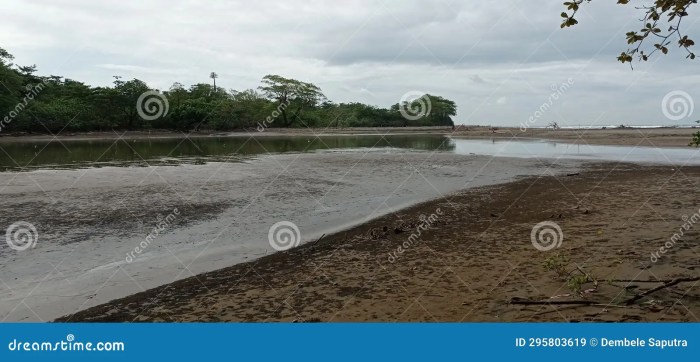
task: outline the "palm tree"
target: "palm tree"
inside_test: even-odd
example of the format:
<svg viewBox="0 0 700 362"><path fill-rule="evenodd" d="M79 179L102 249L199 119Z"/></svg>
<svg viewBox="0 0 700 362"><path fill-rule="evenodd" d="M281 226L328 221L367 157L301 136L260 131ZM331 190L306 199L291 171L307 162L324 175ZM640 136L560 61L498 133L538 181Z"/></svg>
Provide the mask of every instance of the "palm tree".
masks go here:
<svg viewBox="0 0 700 362"><path fill-rule="evenodd" d="M211 72L209 77L212 79L213 79L213 85L215 94L217 91L216 82L216 78L218 78L218 74L214 72Z"/></svg>

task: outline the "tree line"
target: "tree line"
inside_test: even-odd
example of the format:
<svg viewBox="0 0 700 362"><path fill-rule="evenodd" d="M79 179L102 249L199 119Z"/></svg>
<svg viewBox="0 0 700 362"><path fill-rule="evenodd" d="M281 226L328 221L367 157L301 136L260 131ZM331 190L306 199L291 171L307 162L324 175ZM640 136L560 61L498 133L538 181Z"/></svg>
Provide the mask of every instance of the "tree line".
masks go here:
<svg viewBox="0 0 700 362"><path fill-rule="evenodd" d="M335 103L327 99L320 88L313 84L276 75L266 75L258 88L239 91L226 89L202 82L188 87L176 82L168 90L162 91L150 88L144 81L137 79L127 80L115 75L112 85L107 87L94 87L79 81L58 76L38 76L36 65L22 66L13 64L13 56L0 47L0 81L4 85L0 91L0 133L44 133L124 130L164 129L186 131L251 129L297 127L390 127L413 126L453 126L452 117L456 115L456 103L445 98L428 94L396 103L387 109L360 103ZM215 82L218 75L213 73L209 76ZM146 95L157 98L147 100Z"/></svg>

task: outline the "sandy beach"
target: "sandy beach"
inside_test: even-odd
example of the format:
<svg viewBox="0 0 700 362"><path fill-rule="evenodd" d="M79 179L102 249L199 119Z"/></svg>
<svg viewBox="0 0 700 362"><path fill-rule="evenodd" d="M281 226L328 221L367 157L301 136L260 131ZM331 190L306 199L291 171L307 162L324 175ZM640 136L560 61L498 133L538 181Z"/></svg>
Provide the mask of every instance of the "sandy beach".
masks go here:
<svg viewBox="0 0 700 362"><path fill-rule="evenodd" d="M0 50L0 338L0 362L47 355L72 362L89 355L105 360L156 359L196 360L229 358L250 360L445 361L469 358L539 362L677 359L691 360L700 353L700 136L697 30L698 0L632 2L578 0L565 2L469 1L236 2L132 1L5 1Z"/></svg>
<svg viewBox="0 0 700 362"><path fill-rule="evenodd" d="M421 204L373 220L362 225L285 252L173 283L58 319L62 321L484 321L697 321L700 314L700 292L695 288L698 281L698 225L692 225L680 241L655 260L651 257L698 211L696 192L700 175L700 168L646 167L611 163L591 164L578 174L531 177L503 185L480 187ZM531 242L532 226L546 220L558 223L564 235L560 248L545 252L537 250ZM417 225L430 219L429 229L400 252ZM579 276L580 285L572 285L570 276Z"/></svg>
<svg viewBox="0 0 700 362"><path fill-rule="evenodd" d="M683 151L693 129L547 130L510 134L511 130L481 128L465 130L427 129L417 133L447 135L456 140L485 140L476 147L509 145L508 140L549 139L564 143L540 144L521 143L506 154L475 154L458 141L451 151L438 152L394 149L324 151L314 153L261 155L246 159L165 166L52 169L0 173L1 200L0 219L6 225L18 219L34 221L43 241L29 253L0 253L4 293L0 303L3 320L130 321L697 321L700 305L695 286L697 279L697 233L692 227L662 256L659 251L698 210L696 192L700 167ZM627 164L628 152L654 157L653 149L615 148L607 163L585 152L583 159L568 159L580 153L541 158L536 151L566 148L567 143L649 147L664 145L685 155L671 160L672 152L655 158L656 164ZM270 223L292 219L302 230L302 245L287 251L273 253L266 236ZM535 247L530 236L534 226L545 221L556 223L564 236L560 247L544 252ZM123 258L147 237L151 228L177 209L178 214L145 253ZM272 131L264 135L312 135L316 132ZM149 136L129 133L130 139ZM154 137L177 137L173 133Z"/></svg>

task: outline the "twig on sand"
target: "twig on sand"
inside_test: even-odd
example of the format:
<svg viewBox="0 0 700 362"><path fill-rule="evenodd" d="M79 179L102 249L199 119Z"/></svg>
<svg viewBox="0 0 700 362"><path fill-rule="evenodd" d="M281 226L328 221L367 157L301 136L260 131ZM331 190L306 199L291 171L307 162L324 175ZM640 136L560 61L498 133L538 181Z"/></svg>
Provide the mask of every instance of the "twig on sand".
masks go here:
<svg viewBox="0 0 700 362"><path fill-rule="evenodd" d="M642 283L647 283L651 282L658 283L662 283L662 285L656 287L635 295L624 302L623 305L609 304L605 304L592 300L555 300L551 299L543 300L535 300L519 297L513 297L506 303L514 305L568 305L571 307L562 308L558 310L570 309L585 306L591 306L609 308L609 307L622 308L634 308L633 304L639 300L661 290L668 288L681 283L690 282L695 282L700 281L700 277L686 277L667 280L646 281L642 280L613 280L617 282ZM597 288L597 281L589 276L585 271L577 267L578 270L589 278L594 280Z"/></svg>
<svg viewBox="0 0 700 362"><path fill-rule="evenodd" d="M597 291L599 285L598 280L594 278L580 267L580 266L577 265L576 267L578 271L584 275L588 280L589 281L594 283L594 289L590 291Z"/></svg>
<svg viewBox="0 0 700 362"><path fill-rule="evenodd" d="M643 298L651 294L656 292L684 282L691 282L700 281L700 277L689 277L687 278L677 278L672 280L666 281L658 281L663 283L662 285L648 290L642 293L638 294L631 298L626 301L625 304L628 305L632 304L638 300Z"/></svg>
<svg viewBox="0 0 700 362"><path fill-rule="evenodd" d="M678 279L680 278L678 278L674 279L667 279L647 280L625 279L612 279L609 281L613 282L636 283L664 283L664 284L672 282ZM700 280L700 277L689 277L685 278L681 278L679 279L688 279L687 282L690 282Z"/></svg>
<svg viewBox="0 0 700 362"><path fill-rule="evenodd" d="M598 302L590 300L532 300L524 298L514 297L509 300L507 304L524 305L573 305L571 304L580 305L586 305L599 304Z"/></svg>
<svg viewBox="0 0 700 362"><path fill-rule="evenodd" d="M571 305L559 308L554 307L550 310L540 312L533 315L534 316L539 316L551 313L564 311L565 310L574 309L582 307L601 307L605 309L610 308L635 308L635 306L623 306L611 304L609 305L607 304L598 303L594 304L587 304Z"/></svg>
<svg viewBox="0 0 700 362"><path fill-rule="evenodd" d="M536 316L540 316L545 315L550 313L559 312L571 309L575 309L584 305L571 305L569 306L568 306L560 308L553 308L553 309L540 312L534 314L533 317Z"/></svg>
<svg viewBox="0 0 700 362"><path fill-rule="evenodd" d="M323 238L324 238L326 234L324 234L312 244L314 244L314 245L318 242Z"/></svg>

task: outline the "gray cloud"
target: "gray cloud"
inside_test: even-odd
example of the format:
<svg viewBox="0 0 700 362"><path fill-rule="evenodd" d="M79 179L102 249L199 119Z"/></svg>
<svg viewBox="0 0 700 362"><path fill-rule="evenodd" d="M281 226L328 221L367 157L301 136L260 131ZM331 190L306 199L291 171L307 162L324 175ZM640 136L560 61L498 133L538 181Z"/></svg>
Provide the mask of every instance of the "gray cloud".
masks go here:
<svg viewBox="0 0 700 362"><path fill-rule="evenodd" d="M561 2L537 2L525 0L487 1L371 1L367 0L286 2L280 1L252 2L248 1L200 2L192 0L123 2L98 2L86 0L33 1L5 0L0 5L4 17L0 27L0 46L15 54L17 64L37 64L41 74L61 75L96 85L111 84L113 75L141 79L162 90L176 81L186 84L208 81L208 72L217 71L220 85L233 89L256 88L264 74L278 74L319 84L329 98L337 102L358 101L384 106L396 103L404 93L415 90L433 93L455 100L459 106L458 123L516 125L530 117L550 95L552 86L573 79L574 84L542 119L570 125L587 124L659 124L665 122L659 102L667 92L678 89L700 96L700 83L693 62L686 61L678 51L637 66L634 72L614 59L627 46L623 34L640 26L636 9L607 2L593 2L585 7L577 27L559 30ZM691 35L698 32L697 18L688 18L686 29Z"/></svg>

